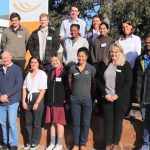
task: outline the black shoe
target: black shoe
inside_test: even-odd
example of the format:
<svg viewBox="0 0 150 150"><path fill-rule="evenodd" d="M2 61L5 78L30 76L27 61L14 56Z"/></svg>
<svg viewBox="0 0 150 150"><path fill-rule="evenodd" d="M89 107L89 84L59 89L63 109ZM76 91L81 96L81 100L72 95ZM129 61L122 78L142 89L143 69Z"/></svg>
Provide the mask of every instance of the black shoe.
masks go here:
<svg viewBox="0 0 150 150"><path fill-rule="evenodd" d="M39 146L39 144L31 144L30 150L37 150Z"/></svg>
<svg viewBox="0 0 150 150"><path fill-rule="evenodd" d="M18 150L18 147L16 146L10 146L10 150Z"/></svg>
<svg viewBox="0 0 150 150"><path fill-rule="evenodd" d="M28 143L24 145L23 149L25 150L29 150L30 148L30 144Z"/></svg>
<svg viewBox="0 0 150 150"><path fill-rule="evenodd" d="M0 146L0 150L9 150L8 146L5 144L4 144Z"/></svg>

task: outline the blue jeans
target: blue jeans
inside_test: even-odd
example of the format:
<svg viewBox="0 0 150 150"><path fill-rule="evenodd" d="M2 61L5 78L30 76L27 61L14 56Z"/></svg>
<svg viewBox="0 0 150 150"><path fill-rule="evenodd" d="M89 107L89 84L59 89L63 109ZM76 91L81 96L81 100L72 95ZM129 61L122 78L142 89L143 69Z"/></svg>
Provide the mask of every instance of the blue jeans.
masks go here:
<svg viewBox="0 0 150 150"><path fill-rule="evenodd" d="M142 145L150 145L150 133L149 135L150 131L150 105L146 105L141 108L141 112L144 122L144 129L143 138L144 144Z"/></svg>
<svg viewBox="0 0 150 150"><path fill-rule="evenodd" d="M17 102L11 105L4 106L0 106L0 115L1 113L0 119L0 123L2 127L3 136L3 140L4 144L9 144L11 146L17 146L18 144L18 132L17 121L17 117L19 102ZM7 121L8 119L8 123L7 125ZM8 141L9 138L9 143Z"/></svg>
<svg viewBox="0 0 150 150"><path fill-rule="evenodd" d="M73 121L73 128L74 142L75 142L74 144L78 146L82 146L86 145L87 140L88 136L88 132L89 132L91 116L92 108L92 102L91 98L83 99L77 98L79 97L71 96L71 109Z"/></svg>

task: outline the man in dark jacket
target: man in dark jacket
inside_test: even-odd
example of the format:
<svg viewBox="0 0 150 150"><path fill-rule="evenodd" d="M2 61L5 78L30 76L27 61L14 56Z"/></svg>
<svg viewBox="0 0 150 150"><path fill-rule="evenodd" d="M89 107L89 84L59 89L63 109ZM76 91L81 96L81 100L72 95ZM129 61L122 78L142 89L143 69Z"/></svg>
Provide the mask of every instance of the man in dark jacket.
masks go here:
<svg viewBox="0 0 150 150"><path fill-rule="evenodd" d="M150 149L150 113L150 33L146 35L145 41L145 45L144 50L142 55L138 56L135 62L134 71L135 75L134 73L135 81L134 80L135 91L135 97L138 102L140 102L141 106L141 111L144 121L144 131L143 138L144 142L141 148L141 150L146 150Z"/></svg>
<svg viewBox="0 0 150 150"><path fill-rule="evenodd" d="M47 64L49 64L49 60L52 55L53 55L58 51L59 47L59 35L58 37L57 32L48 26L49 21L49 17L48 14L42 13L39 18L40 22L40 27L34 31L32 33L28 41L28 47L31 54L33 56L39 57L42 62L44 68Z"/></svg>
<svg viewBox="0 0 150 150"><path fill-rule="evenodd" d="M17 150L18 140L18 136L17 119L17 115L19 103L20 100L21 102L21 92L23 79L22 75L22 71L20 67L12 63L11 58L12 60L12 58L11 54L7 51L4 51L2 54L2 62L3 66L1 67L0 68L0 115L1 113L0 119L0 123L2 128L3 136L3 145L0 149L1 150L7 150L8 148L7 144L8 145L10 146L10 150Z"/></svg>

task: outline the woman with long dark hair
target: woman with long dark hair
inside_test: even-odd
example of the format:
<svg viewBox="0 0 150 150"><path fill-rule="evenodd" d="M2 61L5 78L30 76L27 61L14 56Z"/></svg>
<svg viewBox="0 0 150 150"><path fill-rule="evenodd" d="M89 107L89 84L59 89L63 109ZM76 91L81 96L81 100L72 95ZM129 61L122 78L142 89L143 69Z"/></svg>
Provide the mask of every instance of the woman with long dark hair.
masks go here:
<svg viewBox="0 0 150 150"><path fill-rule="evenodd" d="M139 36L133 34L135 30L135 24L131 21L126 21L122 22L122 23L120 27L120 31L121 37L119 39L119 44L123 47L126 59L130 64L132 69L134 67L134 63L137 56L141 54L141 40Z"/></svg>
<svg viewBox="0 0 150 150"><path fill-rule="evenodd" d="M73 127L74 145L73 150L82 150L86 150L86 144L88 136L88 133L90 125L91 115L92 109L91 90L92 83L94 83L94 79L95 73L96 71L94 67L87 63L88 53L88 52L87 48L83 47L82 47L78 50L77 55L78 62L77 64L72 66L70 69L68 77L69 77L69 83L71 91L71 97L70 99L72 116L73 120Z"/></svg>
<svg viewBox="0 0 150 150"><path fill-rule="evenodd" d="M24 82L23 86L22 103L23 108L25 111L25 125L27 133L27 141L24 146L24 148L25 150L29 149L31 150L35 150L38 148L40 141L42 131L41 126L42 119L44 107L44 103L43 99L45 92L47 88L47 76L45 72L41 70L41 66L40 68L41 63L39 58L37 57L31 57L29 61L28 70L29 71L26 76Z"/></svg>

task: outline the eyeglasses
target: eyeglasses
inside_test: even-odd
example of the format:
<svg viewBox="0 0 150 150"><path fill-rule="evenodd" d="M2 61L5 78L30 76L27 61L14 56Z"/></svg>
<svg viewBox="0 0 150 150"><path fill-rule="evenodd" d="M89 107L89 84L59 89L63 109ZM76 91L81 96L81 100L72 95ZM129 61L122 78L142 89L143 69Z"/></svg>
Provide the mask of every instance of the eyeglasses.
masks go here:
<svg viewBox="0 0 150 150"><path fill-rule="evenodd" d="M150 44L150 42L144 42L145 45Z"/></svg>

